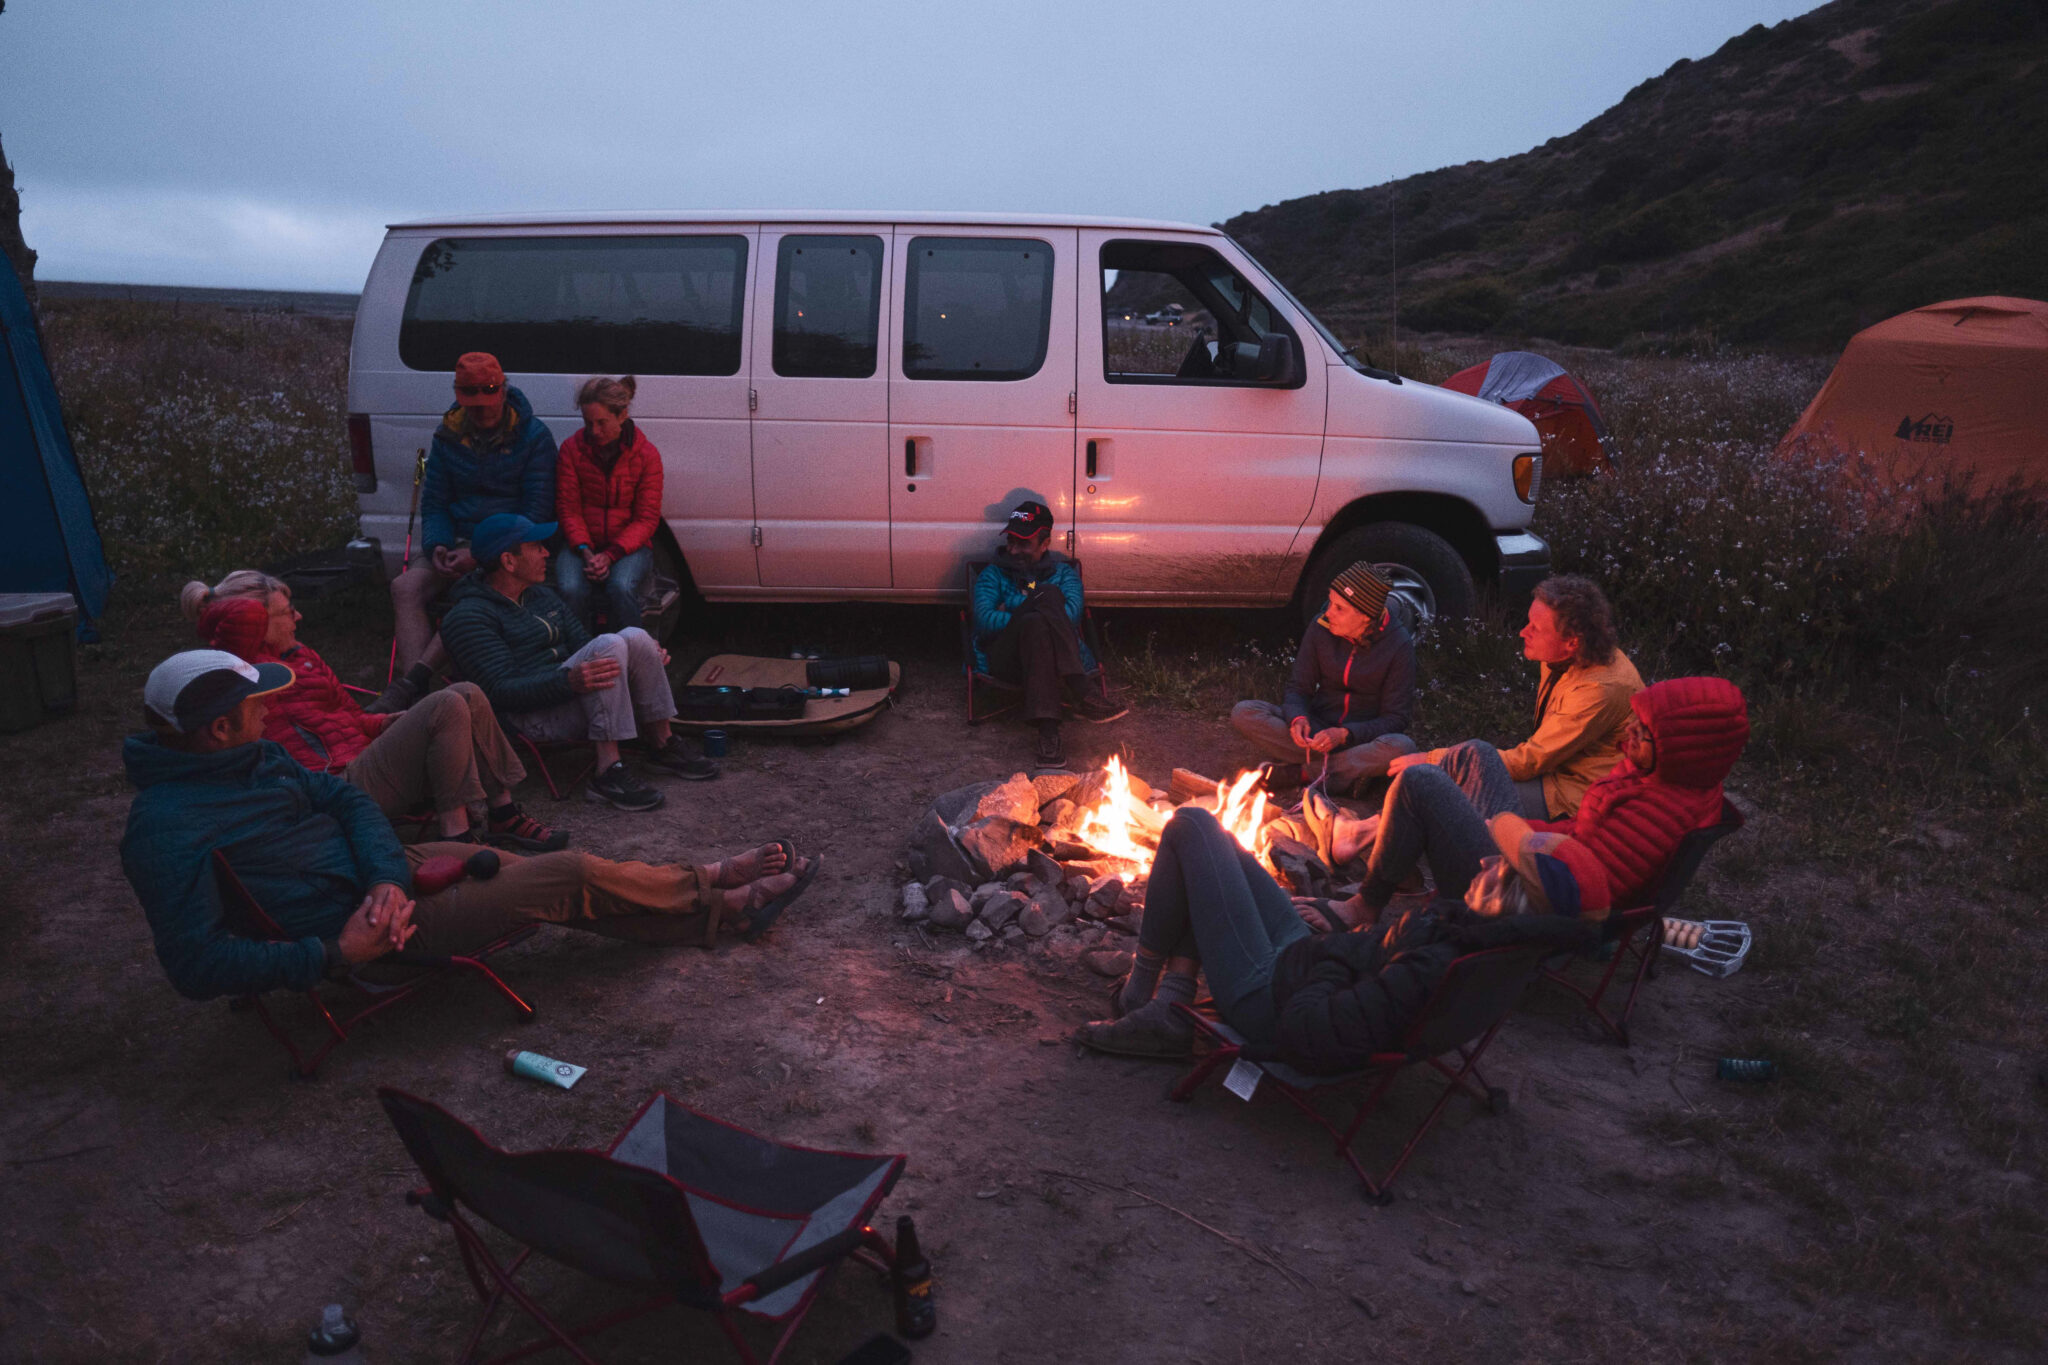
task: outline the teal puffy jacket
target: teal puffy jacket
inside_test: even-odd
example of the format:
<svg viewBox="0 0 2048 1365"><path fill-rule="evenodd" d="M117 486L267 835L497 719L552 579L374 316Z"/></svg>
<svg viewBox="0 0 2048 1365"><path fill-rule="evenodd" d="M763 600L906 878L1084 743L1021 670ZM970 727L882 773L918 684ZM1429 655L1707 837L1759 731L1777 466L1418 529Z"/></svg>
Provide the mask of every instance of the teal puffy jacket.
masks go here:
<svg viewBox="0 0 2048 1365"><path fill-rule="evenodd" d="M576 695L561 665L592 638L584 624L553 589L545 585L530 586L516 603L488 585L480 568L458 581L450 591L455 602L441 623L440 634L463 677L483 690L495 711L503 715L539 710L573 699Z"/></svg>

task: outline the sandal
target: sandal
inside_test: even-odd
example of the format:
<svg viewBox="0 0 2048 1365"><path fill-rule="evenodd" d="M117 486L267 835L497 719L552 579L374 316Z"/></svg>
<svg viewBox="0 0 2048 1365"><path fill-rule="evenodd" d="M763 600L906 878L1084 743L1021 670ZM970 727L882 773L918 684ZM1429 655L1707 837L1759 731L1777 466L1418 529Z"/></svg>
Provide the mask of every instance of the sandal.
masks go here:
<svg viewBox="0 0 2048 1365"><path fill-rule="evenodd" d="M822 865L822 856L814 856L809 861L808 867L797 873L795 883L760 906L746 908L741 913L747 926L741 934L742 941L749 943L755 942L769 930L781 913L801 895L815 878ZM772 875L787 875L795 866L793 860L783 871ZM794 849L792 845L788 850L794 860Z"/></svg>
<svg viewBox="0 0 2048 1365"><path fill-rule="evenodd" d="M783 853L783 865L772 872L761 872L753 877L731 880L727 878L738 875L728 870L740 857L721 859L709 867L712 875L710 885L716 889L738 889L764 877L780 875L791 870L798 859L792 840L779 838L749 851L749 853L761 853L779 847Z"/></svg>

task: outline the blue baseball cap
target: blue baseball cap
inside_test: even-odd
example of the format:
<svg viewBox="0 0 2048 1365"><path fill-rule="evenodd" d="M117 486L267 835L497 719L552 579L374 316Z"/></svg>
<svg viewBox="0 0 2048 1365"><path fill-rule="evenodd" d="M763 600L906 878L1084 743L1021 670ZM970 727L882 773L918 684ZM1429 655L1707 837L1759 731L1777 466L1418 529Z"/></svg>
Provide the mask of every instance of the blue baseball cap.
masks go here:
<svg viewBox="0 0 2048 1365"><path fill-rule="evenodd" d="M535 523L519 513L498 513L486 518L476 526L471 538L472 556L487 569L495 567L499 555L527 543L545 541L556 533L558 523Z"/></svg>

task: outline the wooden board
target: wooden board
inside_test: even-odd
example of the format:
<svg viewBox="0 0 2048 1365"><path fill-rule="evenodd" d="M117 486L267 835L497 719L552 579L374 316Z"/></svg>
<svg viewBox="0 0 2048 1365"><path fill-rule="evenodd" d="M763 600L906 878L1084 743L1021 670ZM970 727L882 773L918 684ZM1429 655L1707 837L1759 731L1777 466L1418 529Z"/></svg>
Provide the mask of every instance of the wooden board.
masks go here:
<svg viewBox="0 0 2048 1365"><path fill-rule="evenodd" d="M899 663L889 663L889 687L855 690L847 697L807 698L803 717L785 720L674 720L674 726L693 731L718 728L726 731L797 736L827 734L855 728L874 719L889 703L902 676ZM716 654L702 663L688 680L688 685L757 688L802 687L807 685L807 660Z"/></svg>

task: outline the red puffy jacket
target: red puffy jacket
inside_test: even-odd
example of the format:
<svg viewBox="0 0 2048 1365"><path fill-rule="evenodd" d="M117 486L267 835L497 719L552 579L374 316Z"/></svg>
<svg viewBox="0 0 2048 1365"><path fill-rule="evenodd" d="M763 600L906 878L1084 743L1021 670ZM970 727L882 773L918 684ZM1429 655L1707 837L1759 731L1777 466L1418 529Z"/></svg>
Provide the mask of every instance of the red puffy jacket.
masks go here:
<svg viewBox="0 0 2048 1365"><path fill-rule="evenodd" d="M1616 910L1642 906L1651 896L1680 841L1688 833L1714 824L1719 818L1723 782L1745 746L1749 731L1744 695L1733 684L1714 676L1665 680L1639 692L1630 700L1634 711L1655 737L1655 770L1645 776L1624 758L1608 776L1588 789L1576 814L1568 821L1532 822L1533 828L1567 834L1587 846L1608 873Z"/></svg>
<svg viewBox="0 0 2048 1365"><path fill-rule="evenodd" d="M211 600L200 613L199 634L212 646L234 654L249 663L278 662L294 672L294 685L267 698L264 737L281 745L299 763L313 772L340 773L397 717L366 714L315 650L298 643L281 655L271 654L264 646L268 613L264 601L253 598Z"/></svg>
<svg viewBox="0 0 2048 1365"><path fill-rule="evenodd" d="M661 519L664 482L662 456L650 440L629 423L622 435L622 449L608 474L595 462L587 432L579 430L560 445L556 467L557 491L556 512L569 552L582 543L619 557L635 552L649 543Z"/></svg>

